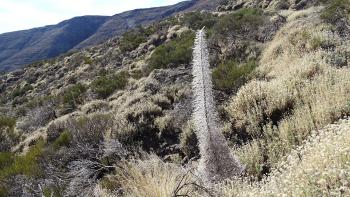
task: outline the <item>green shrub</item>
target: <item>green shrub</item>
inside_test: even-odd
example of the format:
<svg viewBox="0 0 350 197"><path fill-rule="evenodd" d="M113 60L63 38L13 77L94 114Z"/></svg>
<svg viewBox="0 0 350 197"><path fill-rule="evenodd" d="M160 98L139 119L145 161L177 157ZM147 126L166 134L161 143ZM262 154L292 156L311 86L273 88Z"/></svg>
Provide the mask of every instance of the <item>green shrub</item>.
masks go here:
<svg viewBox="0 0 350 197"><path fill-rule="evenodd" d="M15 98L19 96L23 96L27 92L31 90L33 90L33 88L30 84L26 84L26 85L21 88L22 87L18 87L13 90L12 94L12 98Z"/></svg>
<svg viewBox="0 0 350 197"><path fill-rule="evenodd" d="M91 83L91 87L93 91L93 92L97 93L99 97L104 99L111 95L115 90L124 88L126 85L128 81L128 73L126 72L119 72L121 73L110 75L104 75L100 76L95 80Z"/></svg>
<svg viewBox="0 0 350 197"><path fill-rule="evenodd" d="M0 116L0 151L8 151L12 146L18 142L18 135L14 130L16 123L16 119L15 119L11 117L4 116Z"/></svg>
<svg viewBox="0 0 350 197"><path fill-rule="evenodd" d="M43 196L46 197L61 197L60 193L61 193L60 189L56 187L45 187L43 190Z"/></svg>
<svg viewBox="0 0 350 197"><path fill-rule="evenodd" d="M0 131L4 129L8 129L13 130L16 124L16 119L11 117L5 116L0 116Z"/></svg>
<svg viewBox="0 0 350 197"><path fill-rule="evenodd" d="M234 35L241 34L239 35L248 34L254 31L257 31L257 27L263 24L267 17L261 9L247 8L243 8L245 9L240 9L240 10L231 14L221 17L219 21L217 22L213 28L213 31L214 35L218 36L227 37L231 35Z"/></svg>
<svg viewBox="0 0 350 197"><path fill-rule="evenodd" d="M9 152L0 152L0 169L3 169L9 166L13 163L14 159L13 161L13 154Z"/></svg>
<svg viewBox="0 0 350 197"><path fill-rule="evenodd" d="M230 91L238 89L241 86L246 82L247 78L252 71L257 67L257 63L254 61L250 61L244 64L240 64L236 61L234 60L230 60L228 61L220 64L214 69L212 74L213 78L214 85L216 89L224 91Z"/></svg>
<svg viewBox="0 0 350 197"><path fill-rule="evenodd" d="M37 177L41 175L41 169L38 162L40 156L42 155L44 146L45 144L43 140L39 140L36 145L35 145L24 155L13 155L10 153L1 153L2 160L4 159L8 159L8 161L4 162L2 162L0 170L0 180L2 180L8 178L8 177L20 174L30 177Z"/></svg>
<svg viewBox="0 0 350 197"><path fill-rule="evenodd" d="M84 60L84 64L87 64L92 65L93 64L93 60L89 57L84 57L83 60Z"/></svg>
<svg viewBox="0 0 350 197"><path fill-rule="evenodd" d="M54 102L55 98L55 97L51 95L46 95L48 96L42 96L36 97L32 99L27 103L25 105L26 108L33 109L37 107L43 106L46 103L50 102Z"/></svg>
<svg viewBox="0 0 350 197"><path fill-rule="evenodd" d="M155 31L151 28L146 28L146 29L140 26L140 27L137 28L133 30L124 33L120 40L119 45L119 47L122 52L131 51L135 49L141 44L147 41L147 37L153 33Z"/></svg>
<svg viewBox="0 0 350 197"><path fill-rule="evenodd" d="M149 71L151 71L155 69L166 68L171 64L179 65L180 64L188 64L191 62L192 56L192 48L194 44L194 42L195 34L191 31L189 31L184 33L179 37L175 39L156 48L154 52L149 60Z"/></svg>
<svg viewBox="0 0 350 197"><path fill-rule="evenodd" d="M64 130L66 131L63 131L60 135L53 143L53 145L54 149L58 149L63 146L67 146L68 147L70 145L71 139L72 138L71 134L68 130Z"/></svg>
<svg viewBox="0 0 350 197"><path fill-rule="evenodd" d="M0 197L7 197L8 196L8 192L6 187L5 186L1 186L0 184Z"/></svg>
<svg viewBox="0 0 350 197"><path fill-rule="evenodd" d="M214 26L218 19L213 15L210 13L191 12L184 14L183 18L181 19L181 23L195 30L197 30L203 28L204 26L208 29L210 29Z"/></svg>
<svg viewBox="0 0 350 197"><path fill-rule="evenodd" d="M180 143L182 152L190 159L191 159L198 156L199 154L198 142L193 122L189 121L184 125L184 126L180 135Z"/></svg>
<svg viewBox="0 0 350 197"><path fill-rule="evenodd" d="M326 8L322 11L321 16L321 18L327 22L332 23L333 23L344 17L348 17L350 12L350 0L323 0L324 3L326 3Z"/></svg>
<svg viewBox="0 0 350 197"><path fill-rule="evenodd" d="M81 95L86 91L86 87L84 85L80 84L75 84L77 85L72 86L65 90L65 91L62 97L63 101L63 104L69 105L71 107L76 108L77 104L81 104L82 102L82 100Z"/></svg>

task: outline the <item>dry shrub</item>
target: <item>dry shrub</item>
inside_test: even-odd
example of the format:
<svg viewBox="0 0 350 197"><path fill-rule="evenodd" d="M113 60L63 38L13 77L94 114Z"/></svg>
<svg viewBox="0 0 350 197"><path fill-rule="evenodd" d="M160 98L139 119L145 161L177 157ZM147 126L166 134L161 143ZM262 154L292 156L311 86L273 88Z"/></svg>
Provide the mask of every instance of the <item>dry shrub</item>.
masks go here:
<svg viewBox="0 0 350 197"><path fill-rule="evenodd" d="M26 117L18 126L18 128L25 132L30 132L35 130L46 125L48 122L56 118L56 115L54 110L52 107L42 106L41 107L37 107L33 109L30 110L26 116Z"/></svg>
<svg viewBox="0 0 350 197"><path fill-rule="evenodd" d="M262 174L262 173L264 169L264 156L261 148L263 145L257 140L253 140L253 141L247 144L246 144L239 148L233 150L235 156L236 155L237 156L245 167L246 171L245 170L246 175L251 176L252 176L252 178L258 177L259 178L263 178L258 176Z"/></svg>
<svg viewBox="0 0 350 197"><path fill-rule="evenodd" d="M179 69L172 70L156 70L150 74L147 78L143 78L130 84L131 88L127 91L120 92L112 96L110 99L115 122L113 126L112 135L121 140L122 143L135 147L141 146L144 150L148 151L152 150L164 153L165 149L164 146L170 146L178 143L179 139L180 128L188 116L189 111L188 108L184 109L181 105L187 93L188 87L182 84L174 83L174 79L178 80L183 76L178 76ZM183 114L181 117L176 114Z"/></svg>
<svg viewBox="0 0 350 197"><path fill-rule="evenodd" d="M186 155L187 159L191 159L199 156L199 152L197 136L196 135L194 126L192 121L188 121L183 127L182 132L180 136L180 143L182 152Z"/></svg>
<svg viewBox="0 0 350 197"><path fill-rule="evenodd" d="M101 112L108 111L109 107L108 102L101 100L94 100L86 104L82 107L82 111L86 114L94 113L97 112Z"/></svg>
<svg viewBox="0 0 350 197"><path fill-rule="evenodd" d="M260 151L267 159L267 165L274 167L284 155L288 154L293 147L302 143L310 134L312 130L319 129L345 116L350 114L349 102L350 88L350 70L348 66L337 67L330 63L329 58L340 48L344 49L344 44L349 47L348 43L343 41L349 37L341 37L329 33L329 28L318 20L316 13L310 12L309 17L300 20L296 19L292 20L278 32L274 39L265 50L258 68L259 78L252 81L240 89L236 96L234 96L226 108L236 130L243 131L266 146L260 146ZM323 43L317 44L313 38L320 38ZM254 171L254 166L250 165L250 171ZM244 151L244 147L237 152Z"/></svg>
<svg viewBox="0 0 350 197"><path fill-rule="evenodd" d="M184 175L187 182L194 182L194 178L188 174L186 176L186 170L183 168L171 163L165 163L155 156L151 156L146 160L137 160L126 162L121 165L121 169L117 170L115 176L110 179L120 184L123 189L126 196L141 197L146 196L159 197L170 196L174 196L174 192L176 192L183 182ZM190 196L197 196L192 185L190 184L187 186L180 190L177 194L186 194Z"/></svg>
<svg viewBox="0 0 350 197"><path fill-rule="evenodd" d="M270 176L259 182L252 183L247 180L236 180L220 186L217 189L223 192L222 196L346 196L350 195L349 185L350 177L350 167L349 163L350 159L350 154L349 150L350 142L350 119L342 120L335 124L330 125L322 130L315 132L300 146L292 150L290 154L284 158L272 172Z"/></svg>

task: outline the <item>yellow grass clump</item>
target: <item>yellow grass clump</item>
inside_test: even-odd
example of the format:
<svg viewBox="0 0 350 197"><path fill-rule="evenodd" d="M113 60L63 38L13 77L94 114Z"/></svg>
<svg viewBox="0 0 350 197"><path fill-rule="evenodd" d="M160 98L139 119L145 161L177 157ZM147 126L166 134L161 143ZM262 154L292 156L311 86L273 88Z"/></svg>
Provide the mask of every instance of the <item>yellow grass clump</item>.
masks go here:
<svg viewBox="0 0 350 197"><path fill-rule="evenodd" d="M268 177L259 182L252 183L247 180L237 180L219 185L218 190L222 192L222 196L232 197L241 196L346 196L350 195L350 130L350 120L340 120L337 124L333 124L328 126L322 130L312 133L308 139L300 146L292 150L290 154L283 159Z"/></svg>
<svg viewBox="0 0 350 197"><path fill-rule="evenodd" d="M336 34L330 33L330 27L324 24L319 18L318 8L305 13L309 16L300 19L292 14L288 22L276 35L273 41L269 43L262 55L260 65L257 69L257 78L241 88L228 104L226 108L234 128L244 132L255 140L247 145L237 149L237 154L253 147L254 153L263 155L265 159L258 165L253 163L257 159L244 158L246 154L241 154L241 160L246 162L248 173L260 176L259 171L253 168L264 165L270 167L275 167L282 157L289 153L291 149L300 144L310 135L312 130L317 130L345 116L350 114L350 72L349 63L341 60L350 46L348 37L340 37Z"/></svg>
<svg viewBox="0 0 350 197"><path fill-rule="evenodd" d="M190 185L194 182L194 178L186 169L179 166L175 164L170 163L166 163L156 156L152 155L148 159L144 160L136 160L123 163L120 168L116 170L116 175L111 178L119 183L123 190L124 196L141 197L147 196L154 197L161 197L178 195L182 195L186 194L190 196L198 196L194 189L194 185Z"/></svg>

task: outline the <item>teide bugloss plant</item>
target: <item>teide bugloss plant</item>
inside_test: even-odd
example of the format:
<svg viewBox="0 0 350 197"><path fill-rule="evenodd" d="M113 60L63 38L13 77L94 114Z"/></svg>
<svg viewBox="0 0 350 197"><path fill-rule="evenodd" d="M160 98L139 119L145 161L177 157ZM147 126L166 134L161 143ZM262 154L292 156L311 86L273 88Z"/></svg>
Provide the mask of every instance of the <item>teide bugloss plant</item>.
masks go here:
<svg viewBox="0 0 350 197"><path fill-rule="evenodd" d="M216 182L241 174L244 169L238 160L232 154L223 135L222 135L218 126L218 114L216 110L212 89L212 83L211 74L209 66L207 45L205 37L205 30L204 29L197 31L193 55L193 74L194 78L192 83L194 95L194 112L193 116L195 124L198 139L201 158L199 162L198 170L201 178L207 183Z"/></svg>

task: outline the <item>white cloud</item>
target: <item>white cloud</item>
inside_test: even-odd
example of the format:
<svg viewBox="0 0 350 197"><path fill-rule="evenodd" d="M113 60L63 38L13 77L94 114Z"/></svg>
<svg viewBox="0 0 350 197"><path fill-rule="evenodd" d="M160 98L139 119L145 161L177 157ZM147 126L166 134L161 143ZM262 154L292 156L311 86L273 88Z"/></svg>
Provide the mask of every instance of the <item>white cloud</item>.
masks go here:
<svg viewBox="0 0 350 197"><path fill-rule="evenodd" d="M142 8L175 4L182 0L0 0L0 33L25 29L58 23L59 22L76 16L89 15L113 15L121 12L138 8Z"/></svg>

